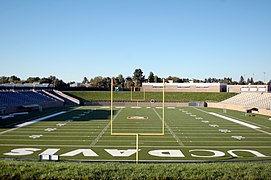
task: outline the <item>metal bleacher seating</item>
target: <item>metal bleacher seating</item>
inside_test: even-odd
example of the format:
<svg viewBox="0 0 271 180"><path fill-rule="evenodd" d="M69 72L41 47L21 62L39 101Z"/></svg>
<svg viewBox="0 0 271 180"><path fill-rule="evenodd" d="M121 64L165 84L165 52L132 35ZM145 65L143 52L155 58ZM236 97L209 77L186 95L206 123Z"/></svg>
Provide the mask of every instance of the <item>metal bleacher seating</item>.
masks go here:
<svg viewBox="0 0 271 180"><path fill-rule="evenodd" d="M228 99L221 102L221 103L228 104L232 104L241 105L245 107L255 107L263 109L271 109L271 93L252 93L244 92L246 93L241 93Z"/></svg>
<svg viewBox="0 0 271 180"><path fill-rule="evenodd" d="M32 105L34 104L39 105L44 108L54 107L58 107L63 106L63 102L60 101L44 94L42 92L34 91L0 91L0 107L3 108L13 108L21 106Z"/></svg>

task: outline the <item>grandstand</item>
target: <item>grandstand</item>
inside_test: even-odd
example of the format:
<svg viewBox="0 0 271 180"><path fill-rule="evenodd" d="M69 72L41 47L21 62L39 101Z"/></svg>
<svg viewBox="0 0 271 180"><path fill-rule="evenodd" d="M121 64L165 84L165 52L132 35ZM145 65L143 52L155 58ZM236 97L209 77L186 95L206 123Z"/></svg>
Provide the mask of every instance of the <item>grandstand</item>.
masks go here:
<svg viewBox="0 0 271 180"><path fill-rule="evenodd" d="M246 107L254 107L262 109L271 109L271 93L241 93L237 95L223 101L222 102L222 103L227 104L231 104L240 105Z"/></svg>
<svg viewBox="0 0 271 180"><path fill-rule="evenodd" d="M247 112L250 109L256 108L258 111L254 113L270 116L271 116L271 93L267 93L261 92L262 93L252 92L244 92L225 100L218 103L216 103L208 102L208 107L214 108L227 109L239 111L243 112Z"/></svg>
<svg viewBox="0 0 271 180"><path fill-rule="evenodd" d="M2 114L15 112L24 110L30 110L46 108L60 107L63 106L63 102L50 96L49 96L41 91L1 91L0 94L0 109L2 109L1 114L2 112Z"/></svg>
<svg viewBox="0 0 271 180"><path fill-rule="evenodd" d="M31 86L23 87L23 89L20 85L20 89L13 89L15 88L10 89L7 85L6 88L0 90L0 114L5 114L23 111L43 110L41 109L45 108L50 108L61 107L65 105L72 105L72 106L81 104L80 103L80 101L74 98L62 93L62 92L51 89L46 88L42 90L42 87L38 87L41 89L32 89L32 84Z"/></svg>

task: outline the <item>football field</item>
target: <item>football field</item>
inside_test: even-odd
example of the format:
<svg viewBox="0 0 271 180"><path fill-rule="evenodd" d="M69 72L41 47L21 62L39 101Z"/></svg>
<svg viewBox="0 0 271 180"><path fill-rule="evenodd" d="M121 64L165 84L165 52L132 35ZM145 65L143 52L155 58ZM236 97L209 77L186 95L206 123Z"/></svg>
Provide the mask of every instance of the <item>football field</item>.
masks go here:
<svg viewBox="0 0 271 180"><path fill-rule="evenodd" d="M41 157L46 158L56 156L61 160L80 161L111 161L132 162L136 161L136 155L139 162L180 162L225 161L260 161L271 160L271 122L270 117L258 115L254 116L245 116L245 113L241 112L227 110L192 107L165 107L163 116L163 107L114 107L112 119L110 107L95 107L83 106L70 110L62 111L42 119L38 119L35 121L18 125L11 128L4 128L0 129L0 158L32 159L37 160Z"/></svg>

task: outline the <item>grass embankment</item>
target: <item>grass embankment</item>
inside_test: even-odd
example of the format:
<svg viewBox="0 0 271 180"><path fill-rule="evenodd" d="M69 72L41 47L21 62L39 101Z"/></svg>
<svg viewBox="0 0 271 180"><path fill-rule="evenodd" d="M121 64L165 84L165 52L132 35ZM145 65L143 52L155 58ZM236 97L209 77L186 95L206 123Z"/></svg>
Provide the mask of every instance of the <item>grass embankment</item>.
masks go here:
<svg viewBox="0 0 271 180"><path fill-rule="evenodd" d="M165 95L165 101L176 101L180 102L201 101L209 101L218 102L229 98L237 94L233 93L227 93L199 92L166 92ZM109 101L110 99L110 91L65 91L65 93L81 100L86 101ZM114 100L118 100L129 101L131 100L131 92L123 91L119 91L121 92L114 92ZM153 99L157 101L162 101L162 93L160 92L146 92L145 97L145 101L149 101ZM144 93L142 92L133 92L132 95L132 99L140 99L140 100L144 99Z"/></svg>
<svg viewBox="0 0 271 180"><path fill-rule="evenodd" d="M81 163L49 162L30 162L8 161L0 161L1 170L0 171L0 179L270 179L271 175L271 163L224 163L202 164L138 164L104 163Z"/></svg>

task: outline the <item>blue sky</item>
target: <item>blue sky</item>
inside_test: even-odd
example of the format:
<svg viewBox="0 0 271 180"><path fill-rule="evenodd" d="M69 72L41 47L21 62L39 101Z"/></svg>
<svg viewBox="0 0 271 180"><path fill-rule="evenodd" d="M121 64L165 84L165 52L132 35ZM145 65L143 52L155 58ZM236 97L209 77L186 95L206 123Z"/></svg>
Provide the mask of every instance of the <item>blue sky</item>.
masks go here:
<svg viewBox="0 0 271 180"><path fill-rule="evenodd" d="M220 78L230 77L238 81L242 74L246 78L253 76L255 80L264 80L269 81L271 77L271 0L266 0L0 0L0 76L8 76L15 75L24 79L30 76L48 77L54 75L67 82L74 81L82 81L83 77L92 78L99 75L108 77L120 75L131 76L136 68L141 68L147 78L150 70L160 77L175 76L183 78L191 78L202 79L210 77Z"/></svg>

